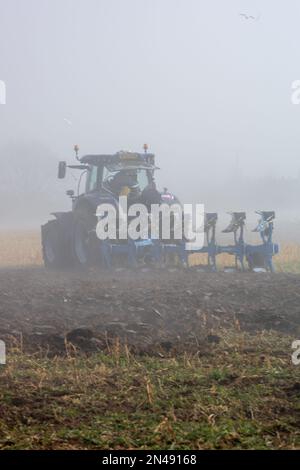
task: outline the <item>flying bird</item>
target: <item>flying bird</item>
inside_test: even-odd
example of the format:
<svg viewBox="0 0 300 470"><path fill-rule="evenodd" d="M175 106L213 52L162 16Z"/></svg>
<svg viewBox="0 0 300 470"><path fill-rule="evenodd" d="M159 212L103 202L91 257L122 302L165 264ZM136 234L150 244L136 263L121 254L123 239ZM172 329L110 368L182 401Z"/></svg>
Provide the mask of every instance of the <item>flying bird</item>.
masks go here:
<svg viewBox="0 0 300 470"><path fill-rule="evenodd" d="M247 20L250 19L258 21L260 17L260 15L259 15L256 17L252 15L249 15L244 13L240 13L240 16Z"/></svg>

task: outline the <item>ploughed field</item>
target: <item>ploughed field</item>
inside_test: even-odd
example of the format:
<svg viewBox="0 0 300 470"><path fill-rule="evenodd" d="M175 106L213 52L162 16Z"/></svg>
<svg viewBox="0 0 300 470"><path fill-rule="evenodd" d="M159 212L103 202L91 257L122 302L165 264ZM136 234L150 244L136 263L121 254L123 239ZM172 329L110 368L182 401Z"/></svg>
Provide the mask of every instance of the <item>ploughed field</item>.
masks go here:
<svg viewBox="0 0 300 470"><path fill-rule="evenodd" d="M0 269L0 334L8 343L20 340L25 351L44 349L51 355L65 352L67 342L84 351L102 351L110 348L111 343L117 338L135 352L167 355L173 352L195 352L219 341L219 335L228 329L253 333L272 330L300 338L300 276L294 274L234 273L202 273L195 270L143 271L134 272L126 271L105 274L96 270L85 273L48 272L41 267Z"/></svg>
<svg viewBox="0 0 300 470"><path fill-rule="evenodd" d="M0 271L0 339L5 341L7 349L7 365L0 365L0 449L189 449L300 448L300 367L292 363L292 342L300 338L300 275L280 272L272 275L264 273L203 273L196 270L140 271L120 271L109 273L93 270L86 273L48 272L41 266L37 235L33 235L22 248L17 240L10 240L12 249L3 254Z"/></svg>

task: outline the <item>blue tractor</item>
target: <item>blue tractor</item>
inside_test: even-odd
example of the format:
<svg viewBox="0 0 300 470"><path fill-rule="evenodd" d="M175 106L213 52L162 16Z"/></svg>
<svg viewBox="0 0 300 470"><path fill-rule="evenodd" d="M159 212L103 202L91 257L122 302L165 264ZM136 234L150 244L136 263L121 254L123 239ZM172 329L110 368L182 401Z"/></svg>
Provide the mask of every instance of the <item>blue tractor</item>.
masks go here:
<svg viewBox="0 0 300 470"><path fill-rule="evenodd" d="M72 201L72 210L68 212L56 212L52 214L55 218L42 226L42 248L45 267L57 269L74 268L85 268L94 264L102 264L106 267L111 267L114 258L125 259L131 266L135 266L139 257L150 260L161 256L161 246L150 239L122 241L118 239L100 242L96 235L97 218L96 213L98 205L106 203L111 204L118 211L119 198L122 194L127 197L128 205L139 202L150 208L152 204L171 204L175 202L179 202L175 196L166 190L159 192L156 188L154 176L156 168L154 155L147 152L147 146L144 147L145 153L121 152L110 155L88 155L78 158L78 147L75 145L76 157L79 163L75 165L68 165L64 162L59 162L58 178L65 178L67 168L79 170L86 175L86 187L83 194L75 194L72 190L66 192Z"/></svg>

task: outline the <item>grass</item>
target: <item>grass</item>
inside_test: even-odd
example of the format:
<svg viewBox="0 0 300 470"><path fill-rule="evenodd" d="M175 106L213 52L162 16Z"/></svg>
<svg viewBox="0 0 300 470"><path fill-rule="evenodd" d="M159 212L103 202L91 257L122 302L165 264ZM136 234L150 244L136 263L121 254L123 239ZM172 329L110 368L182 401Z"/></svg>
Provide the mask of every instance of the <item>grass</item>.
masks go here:
<svg viewBox="0 0 300 470"><path fill-rule="evenodd" d="M121 352L119 344L108 354L95 354L89 357L79 355L49 359L45 357L24 355L18 349L9 353L7 366L1 369L0 394L1 411L0 432L0 448L5 449L231 449L251 449L300 448L300 404L298 394L300 370L291 364L291 339L272 333L265 333L255 336L227 331L219 345L212 347L210 355L186 355L170 358L132 356L125 347Z"/></svg>
<svg viewBox="0 0 300 470"><path fill-rule="evenodd" d="M289 244L284 244L280 245L280 251L279 255L274 258L275 264L277 271L284 272L300 273L300 244L291 243Z"/></svg>
<svg viewBox="0 0 300 470"><path fill-rule="evenodd" d="M19 231L13 232L9 231L0 232L0 267L21 266L41 265L42 263L41 249L40 236L38 232L30 231Z"/></svg>

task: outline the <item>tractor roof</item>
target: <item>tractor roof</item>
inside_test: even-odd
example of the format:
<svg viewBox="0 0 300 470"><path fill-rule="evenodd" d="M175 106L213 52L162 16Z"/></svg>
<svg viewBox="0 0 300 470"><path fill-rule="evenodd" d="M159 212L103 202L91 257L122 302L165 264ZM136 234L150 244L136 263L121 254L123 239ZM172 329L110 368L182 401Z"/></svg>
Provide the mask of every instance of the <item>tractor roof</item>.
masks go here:
<svg viewBox="0 0 300 470"><path fill-rule="evenodd" d="M130 166L138 166L140 165L153 166L155 158L154 154L143 153L139 153L127 152L121 151L114 154L88 155L84 156L79 160L84 164L99 165L99 166L106 165L111 165L122 164Z"/></svg>

